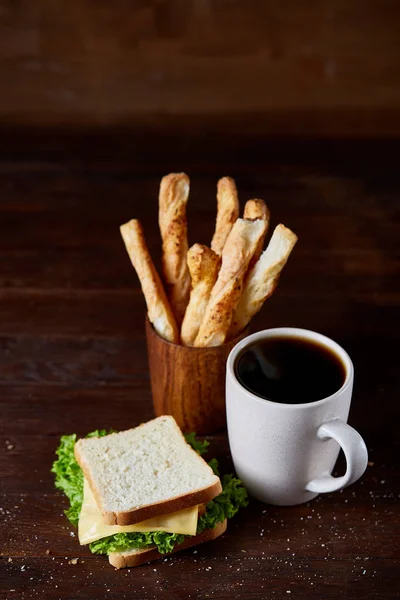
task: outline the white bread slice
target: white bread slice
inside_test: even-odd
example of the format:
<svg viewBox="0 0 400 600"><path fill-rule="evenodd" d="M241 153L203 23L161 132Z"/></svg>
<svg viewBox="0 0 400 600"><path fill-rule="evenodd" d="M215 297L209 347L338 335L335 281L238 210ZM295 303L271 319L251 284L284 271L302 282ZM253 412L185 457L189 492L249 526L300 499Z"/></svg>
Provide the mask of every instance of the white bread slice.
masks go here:
<svg viewBox="0 0 400 600"><path fill-rule="evenodd" d="M227 527L227 519L217 524L214 528L205 530L201 533L195 536L189 536L180 544L175 546L172 552L164 555L160 554L155 546L145 549L132 550L118 553L116 552L109 554L109 563L118 569L126 567L131 567L138 566L145 563L162 558L179 551L215 539L224 533Z"/></svg>
<svg viewBox="0 0 400 600"><path fill-rule="evenodd" d="M98 438L81 438L75 445L75 456L88 481L106 525L125 525L134 524L161 514L171 513L191 506L208 502L223 490L219 479L205 461L188 444L172 416L161 416L136 428Z"/></svg>

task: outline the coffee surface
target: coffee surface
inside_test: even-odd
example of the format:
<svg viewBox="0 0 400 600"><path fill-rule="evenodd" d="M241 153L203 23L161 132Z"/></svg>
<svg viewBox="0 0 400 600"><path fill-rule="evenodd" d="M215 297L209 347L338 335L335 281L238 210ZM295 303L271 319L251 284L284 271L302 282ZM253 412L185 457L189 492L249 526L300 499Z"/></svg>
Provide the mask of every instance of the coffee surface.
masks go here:
<svg viewBox="0 0 400 600"><path fill-rule="evenodd" d="M244 387L259 397L276 402L290 404L297 404L314 402L330 396L341 388L345 380L346 374L345 366L338 355L322 344L302 338L294 337L279 337L266 339L247 346L236 359L235 370L237 378Z"/></svg>

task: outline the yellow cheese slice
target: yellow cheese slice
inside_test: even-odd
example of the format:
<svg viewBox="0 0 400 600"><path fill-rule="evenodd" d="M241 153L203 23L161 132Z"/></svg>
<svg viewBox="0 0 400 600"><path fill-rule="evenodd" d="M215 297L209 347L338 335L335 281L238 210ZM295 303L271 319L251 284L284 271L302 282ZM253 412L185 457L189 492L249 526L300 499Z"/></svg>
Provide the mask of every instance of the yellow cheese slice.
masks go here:
<svg viewBox="0 0 400 600"><path fill-rule="evenodd" d="M133 525L121 526L104 524L102 516L87 480L84 478L84 494L78 527L78 535L80 544L85 545L103 538L117 533L138 532L147 532L160 531L190 535L195 535L197 530L198 510L198 505L172 513L158 516Z"/></svg>

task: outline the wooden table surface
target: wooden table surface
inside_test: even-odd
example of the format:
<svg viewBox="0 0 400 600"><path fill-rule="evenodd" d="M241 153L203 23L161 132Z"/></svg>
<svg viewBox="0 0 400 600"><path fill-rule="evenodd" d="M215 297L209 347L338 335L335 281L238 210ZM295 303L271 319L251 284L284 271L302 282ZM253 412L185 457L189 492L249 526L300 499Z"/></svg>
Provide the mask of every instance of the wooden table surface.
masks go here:
<svg viewBox="0 0 400 600"><path fill-rule="evenodd" d="M399 409L398 356L399 253L399 142L363 142L265 142L260 139L232 139L227 135L213 138L199 129L189 137L158 133L39 134L5 133L0 141L0 228L1 540L1 598L14 599L244 599L398 598L400 550L398 437ZM95 556L79 546L75 532L62 514L67 502L54 488L50 470L60 434L75 432L82 435L98 427L128 428L153 417L144 336L144 301L118 232L118 225L136 216L142 220L151 250L158 262L157 194L160 176L172 170L186 170L193 180L189 211L190 241L210 242L215 214L215 186L217 178L228 173L236 178L242 203L250 197L265 197L272 211L272 226L282 221L296 232L300 240L285 270L278 291L253 324L253 329L289 325L311 328L333 337L348 350L355 363L356 377L350 421L364 436L369 452L370 465L362 479L342 492L321 496L309 504L288 508L269 507L254 501L231 522L225 535L214 542L135 569L115 571L102 556ZM226 469L230 468L226 434L211 437L211 454L219 458Z"/></svg>

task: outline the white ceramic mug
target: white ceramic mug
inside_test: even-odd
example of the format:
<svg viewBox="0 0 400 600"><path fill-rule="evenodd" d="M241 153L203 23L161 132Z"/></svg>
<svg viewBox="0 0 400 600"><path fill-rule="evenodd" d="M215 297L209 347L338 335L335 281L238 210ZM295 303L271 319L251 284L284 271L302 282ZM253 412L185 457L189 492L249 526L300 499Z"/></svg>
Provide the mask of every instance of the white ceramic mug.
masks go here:
<svg viewBox="0 0 400 600"><path fill-rule="evenodd" d="M321 493L339 490L355 482L365 471L368 459L365 443L357 431L347 424L352 392L354 372L350 357L337 343L323 335L307 330L286 327L261 331L245 338L233 348L227 360L226 393L227 422L230 447L235 469L251 495L267 503L278 505L293 505L307 502ZM263 399L244 388L237 378L234 366L239 355L247 346L265 339L285 336L310 340L328 348L338 356L345 368L345 380L341 388L330 396L318 401L298 404L287 404ZM346 473L340 477L330 476L341 448L344 452L347 463Z"/></svg>

